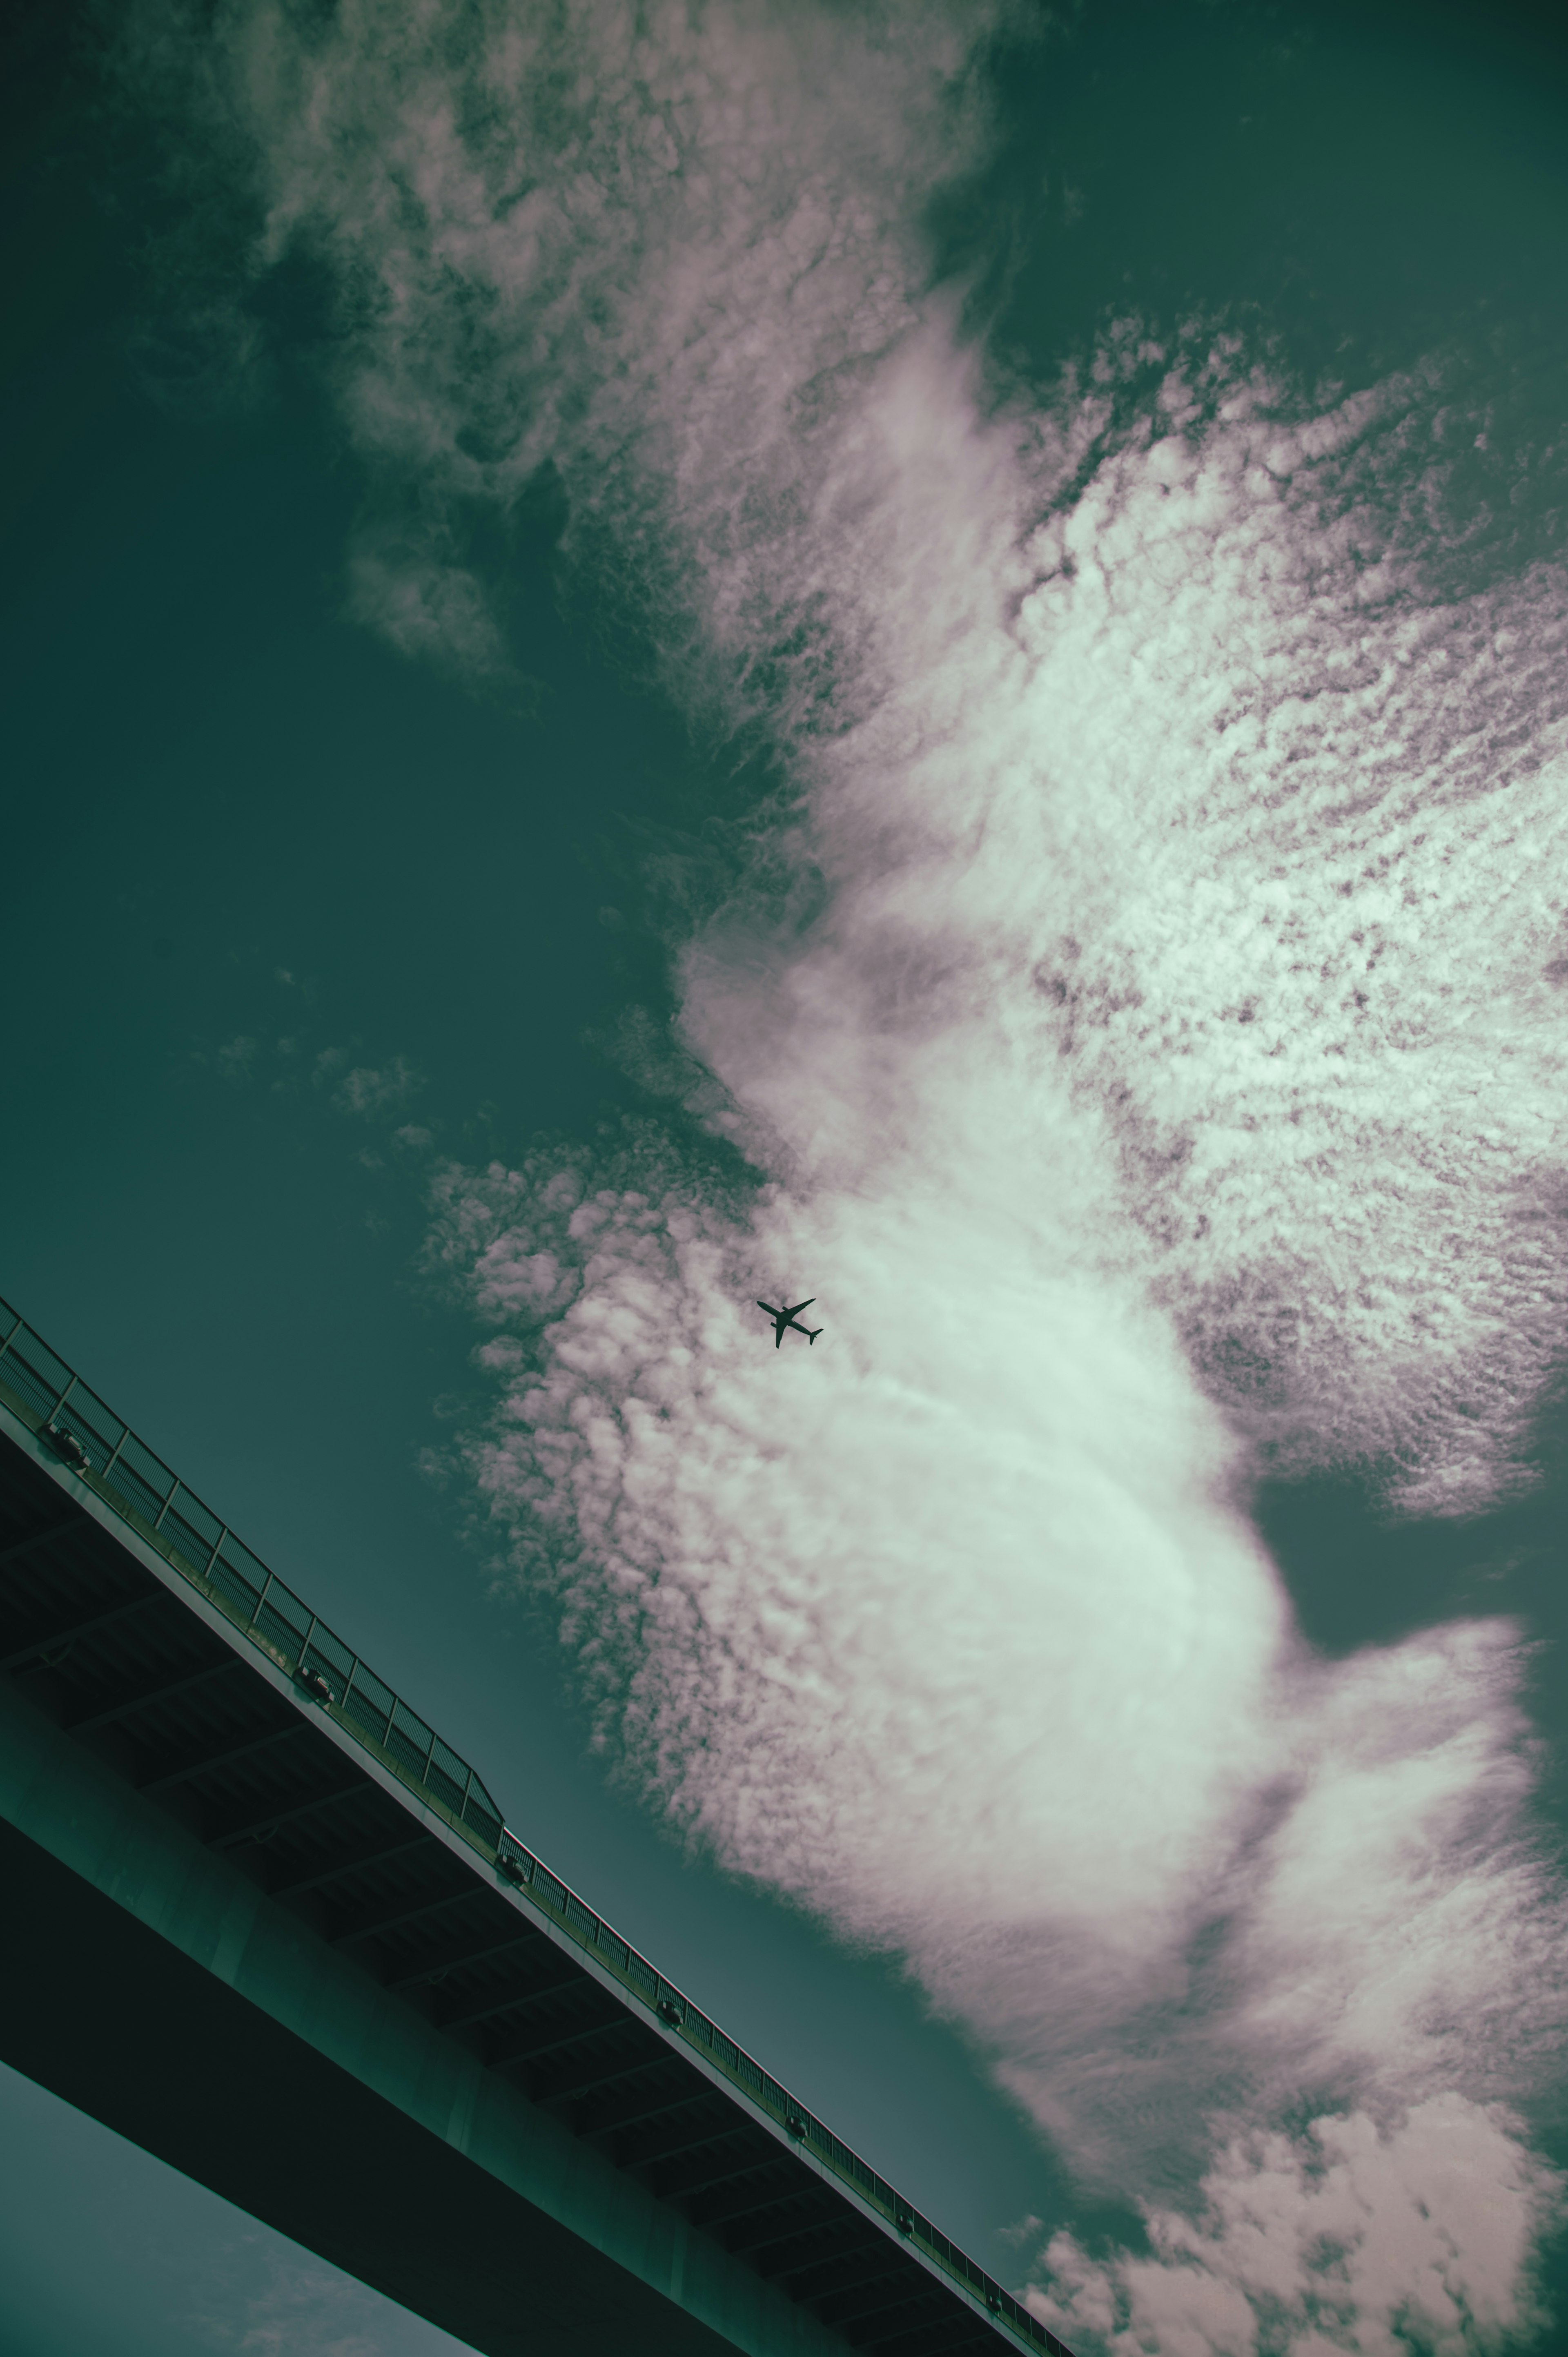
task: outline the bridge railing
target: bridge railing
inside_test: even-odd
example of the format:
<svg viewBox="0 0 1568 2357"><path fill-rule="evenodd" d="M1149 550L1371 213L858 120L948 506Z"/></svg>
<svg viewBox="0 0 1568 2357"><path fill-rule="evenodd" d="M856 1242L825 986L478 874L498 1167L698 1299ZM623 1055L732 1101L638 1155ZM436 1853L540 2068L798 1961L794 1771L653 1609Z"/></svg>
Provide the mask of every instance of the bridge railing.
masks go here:
<svg viewBox="0 0 1568 2357"><path fill-rule="evenodd" d="M1021 2303L937 2229L596 1914L513 1833L477 1773L192 1492L4 1299L0 1299L0 1397L113 1512L332 1718L485 1859L505 1887L551 1922L784 2131L1021 2341L1050 2357L1071 2357L1064 2344Z"/></svg>
<svg viewBox="0 0 1568 2357"><path fill-rule="evenodd" d="M257 1649L268 1655L469 1843L493 1862L502 1832L501 1812L472 1769L252 1551L10 1308L0 1300L0 1387L37 1429L58 1435L75 1450L65 1458L111 1508L226 1616Z"/></svg>

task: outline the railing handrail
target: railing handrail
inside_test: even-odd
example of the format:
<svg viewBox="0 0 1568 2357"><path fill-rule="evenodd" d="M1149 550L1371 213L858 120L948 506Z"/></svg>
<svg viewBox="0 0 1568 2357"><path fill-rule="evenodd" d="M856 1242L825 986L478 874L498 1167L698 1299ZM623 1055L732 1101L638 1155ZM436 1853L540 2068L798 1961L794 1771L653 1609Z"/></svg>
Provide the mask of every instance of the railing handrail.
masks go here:
<svg viewBox="0 0 1568 2357"><path fill-rule="evenodd" d="M958 2287L984 2306L992 2321L1050 2357L1071 2357L1063 2343L1007 2290L949 2240L664 1976L512 1832L473 1769L431 1728L419 1780L391 1746L400 1706L427 1729L425 1722L320 1620L80 1378L6 1301L0 1297L0 1391L10 1394L25 1424L37 1433L65 1429L86 1458L72 1472L281 1670L302 1681L313 1674L312 1652L327 1665L319 1674L330 1717L492 1866L507 1889L542 1912L663 2023L705 2057L739 2092L889 2222ZM118 1467L129 1469L128 1443L168 1477L169 1485L150 1522L110 1478ZM276 1590L306 1616L294 1656L269 1637L260 1617ZM50 1375L51 1405L44 1409L11 1379L19 1365L38 1375L24 1350L29 1339L68 1380L60 1389ZM348 1706L362 1674L387 1698L387 1708L368 1705L386 1724L386 1740L377 1738ZM428 1784L437 1743L465 1776L456 1811ZM202 1568L187 1558L168 1533L171 1523L192 1533L204 1555ZM241 1600L210 1574L220 1566L256 1598L248 1617L241 1619ZM230 1544L262 1576L259 1587L222 1556ZM116 1437L99 1430L82 1399L119 1427ZM107 1452L101 1467L92 1462L92 1442ZM342 1659L336 1663L318 1642L324 1636ZM475 1792L489 1805L467 1813ZM130 1473L153 1500L156 1492L139 1473Z"/></svg>

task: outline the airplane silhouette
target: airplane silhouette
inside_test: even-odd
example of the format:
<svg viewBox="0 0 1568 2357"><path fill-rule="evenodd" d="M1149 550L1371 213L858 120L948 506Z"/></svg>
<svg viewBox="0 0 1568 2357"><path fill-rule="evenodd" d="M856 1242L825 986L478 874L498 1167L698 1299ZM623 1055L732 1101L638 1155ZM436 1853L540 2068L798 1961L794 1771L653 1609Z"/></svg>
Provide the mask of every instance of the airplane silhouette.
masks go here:
<svg viewBox="0 0 1568 2357"><path fill-rule="evenodd" d="M784 1332L790 1329L805 1334L811 1345L823 1329L810 1329L798 1323L798 1312L811 1305L815 1297L811 1297L799 1304L789 1307L779 1308L759 1300L757 1304L774 1319L776 1349L780 1347Z"/></svg>

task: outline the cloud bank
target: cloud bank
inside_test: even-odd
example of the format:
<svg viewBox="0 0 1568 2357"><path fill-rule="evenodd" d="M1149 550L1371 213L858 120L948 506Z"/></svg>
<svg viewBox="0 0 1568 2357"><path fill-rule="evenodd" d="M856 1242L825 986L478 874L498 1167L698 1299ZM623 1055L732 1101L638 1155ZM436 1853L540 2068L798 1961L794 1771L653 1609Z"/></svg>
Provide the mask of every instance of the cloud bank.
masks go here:
<svg viewBox="0 0 1568 2357"><path fill-rule="evenodd" d="M1294 387L1212 323L1163 342L1123 320L1049 397L1001 396L928 280L920 208L983 151L985 15L939 8L389 6L356 0L328 18L235 5L201 54L199 101L256 192L263 262L303 243L340 289L342 406L389 508L355 559L361 608L402 645L480 673L511 661L460 533L553 464L573 502L569 552L641 626L698 726L770 745L784 782L681 947L671 1073L701 1074L688 1103L756 1167L754 1187L719 1190L668 1145L444 1173L431 1257L489 1327L499 1406L468 1463L523 1579L554 1596L616 1767L716 1857L901 1954L1084 2178L1144 2202L1149 2252L1095 2257L1054 2238L1038 2296L1071 2340L1117 2352L1494 2347L1530 2321L1530 2252L1557 2195L1521 2118L1561 2068L1563 1894L1529 1827L1533 1747L1517 1706L1520 1637L1506 1621L1447 1627L1332 1666L1308 1655L1244 1511L1253 1472L1372 1463L1407 1511L1466 1512L1527 1479L1530 1415L1563 1353L1564 585L1541 567L1481 567L1451 490L1484 428L1441 366L1356 397ZM818 1295L824 1351L771 1351L753 1298Z"/></svg>
<svg viewBox="0 0 1568 2357"><path fill-rule="evenodd" d="M1112 2268L1092 2264L1067 2234L1054 2239L1047 2253L1055 2294L1036 2293L1030 2305L1054 2329L1087 2329L1113 2356L1253 2357L1261 2323L1273 2346L1316 2357L1351 2348L1370 2357L1401 2357L1413 2346L1448 2356L1512 2341L1549 2321L1518 2289L1531 2240L1555 2189L1511 2139L1450 2096L1417 2105L1395 2133L1381 2136L1365 2117L1320 2119L1300 2138L1264 2135L1230 2145L1204 2180L1197 2220L1156 2210L1149 2215L1152 2257Z"/></svg>

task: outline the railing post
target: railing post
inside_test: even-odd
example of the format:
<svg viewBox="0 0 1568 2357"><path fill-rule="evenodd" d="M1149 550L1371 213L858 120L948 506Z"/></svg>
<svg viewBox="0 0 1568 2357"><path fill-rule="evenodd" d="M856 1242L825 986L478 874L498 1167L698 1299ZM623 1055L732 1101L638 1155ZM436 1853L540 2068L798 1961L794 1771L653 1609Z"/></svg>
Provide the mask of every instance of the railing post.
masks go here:
<svg viewBox="0 0 1568 2357"><path fill-rule="evenodd" d="M105 1479L116 1461L126 1441L131 1436L131 1429L127 1425L123 1427L122 1434L106 1462L100 1479Z"/></svg>
<svg viewBox="0 0 1568 2357"><path fill-rule="evenodd" d="M312 1613L304 1638L299 1646L296 1657L296 1668L303 1668L312 1635L319 1617Z"/></svg>
<svg viewBox="0 0 1568 2357"><path fill-rule="evenodd" d="M246 1625L248 1629L254 1627L273 1581L274 1576L269 1569L250 1620Z"/></svg>
<svg viewBox="0 0 1568 2357"><path fill-rule="evenodd" d="M433 1728L421 1776L421 1788L424 1789L427 1783L429 1768L433 1760L435 1742L437 1738L435 1732Z"/></svg>
<svg viewBox="0 0 1568 2357"><path fill-rule="evenodd" d="M47 1426L52 1426L54 1418L64 1405L79 1379L77 1375L72 1373L67 1384L57 1397L45 1420Z"/></svg>
<svg viewBox="0 0 1568 2357"><path fill-rule="evenodd" d="M222 1546L229 1534L228 1525L224 1525L220 1529L218 1538L214 1543L201 1576L209 1580Z"/></svg>
<svg viewBox="0 0 1568 2357"><path fill-rule="evenodd" d="M20 1330L24 1321L20 1313L16 1313L12 1327L7 1332L4 1342L0 1344L0 1357L4 1356L8 1350L16 1331Z"/></svg>
<svg viewBox="0 0 1568 2357"><path fill-rule="evenodd" d="M156 1532L159 1530L165 1516L182 1485L177 1478L173 1480L171 1489L161 1504L151 1528Z"/></svg>

